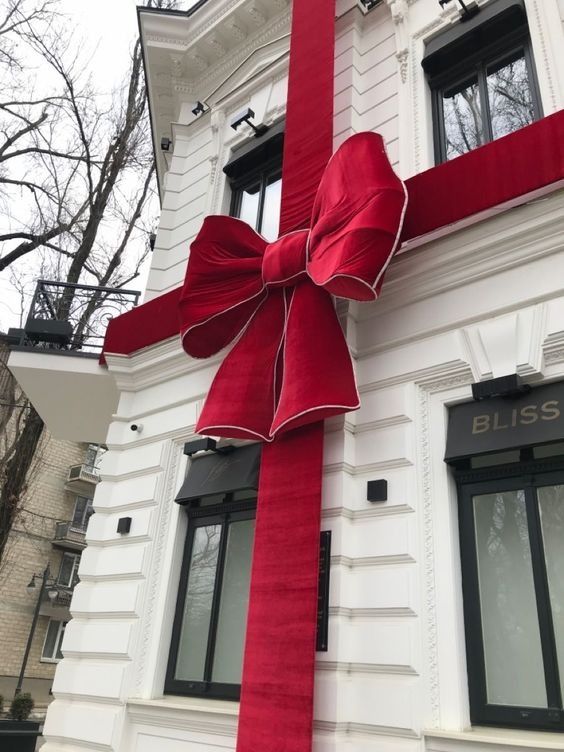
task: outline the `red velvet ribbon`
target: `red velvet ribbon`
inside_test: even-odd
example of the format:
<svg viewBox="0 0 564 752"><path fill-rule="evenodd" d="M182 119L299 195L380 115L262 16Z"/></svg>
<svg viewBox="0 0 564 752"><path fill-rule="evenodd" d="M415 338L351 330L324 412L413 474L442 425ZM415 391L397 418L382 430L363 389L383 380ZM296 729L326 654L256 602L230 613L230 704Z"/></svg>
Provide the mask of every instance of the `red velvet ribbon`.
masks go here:
<svg viewBox="0 0 564 752"><path fill-rule="evenodd" d="M236 340L214 379L196 428L199 433L264 440L261 465L237 745L238 752L310 752L312 741L313 698L323 441L323 418L359 407L353 368L331 295L369 301L377 297L385 268L397 246L407 200L405 188L389 165L380 136L362 133L349 139L326 164L332 151L333 65L334 53L334 0L294 1L284 156L281 237L271 244L238 219L208 216L192 247L180 306L184 349L195 357L207 357Z"/></svg>

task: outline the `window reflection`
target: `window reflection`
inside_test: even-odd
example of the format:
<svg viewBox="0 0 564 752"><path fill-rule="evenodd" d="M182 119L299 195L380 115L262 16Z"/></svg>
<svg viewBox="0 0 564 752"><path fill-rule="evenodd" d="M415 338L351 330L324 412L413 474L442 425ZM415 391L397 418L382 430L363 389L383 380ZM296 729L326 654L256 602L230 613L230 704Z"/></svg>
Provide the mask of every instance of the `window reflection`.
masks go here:
<svg viewBox="0 0 564 752"><path fill-rule="evenodd" d="M510 62L506 61L488 69L487 74L487 83L491 120L492 134L494 139L501 137L533 122L534 118L534 108L532 94L525 58L521 56Z"/></svg>
<svg viewBox="0 0 564 752"><path fill-rule="evenodd" d="M267 240L272 241L278 237L280 214L282 181L281 176L271 176L266 180L264 203L260 232Z"/></svg>
<svg viewBox="0 0 564 752"><path fill-rule="evenodd" d="M257 229L260 192L260 183L257 183L241 191L241 199L238 217L255 229Z"/></svg>
<svg viewBox="0 0 564 752"><path fill-rule="evenodd" d="M539 624L538 620L524 491L519 490L477 496L473 498L474 508L480 601L486 673L487 697L488 703L530 707L547 707L547 702Z"/></svg>
<svg viewBox="0 0 564 752"><path fill-rule="evenodd" d="M466 82L460 86L444 91L443 109L445 130L446 152L447 159L461 155L483 144L483 116L478 83L476 79L472 82Z"/></svg>

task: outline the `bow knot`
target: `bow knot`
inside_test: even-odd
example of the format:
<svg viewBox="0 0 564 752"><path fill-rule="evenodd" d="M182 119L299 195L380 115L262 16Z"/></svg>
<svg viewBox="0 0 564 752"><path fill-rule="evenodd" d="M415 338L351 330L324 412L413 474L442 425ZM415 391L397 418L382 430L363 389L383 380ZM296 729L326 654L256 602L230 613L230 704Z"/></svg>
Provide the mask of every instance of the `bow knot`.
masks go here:
<svg viewBox="0 0 564 752"><path fill-rule="evenodd" d="M277 434L359 407L359 400L349 350L335 311L332 295L358 300L374 300L378 295L384 272L398 244L407 198L405 187L392 170L380 135L364 132L351 137L335 152L323 175L314 204L311 229L287 234L270 244L241 220L223 216L208 216L192 245L181 303L183 347L193 357L208 357L234 341L234 346L223 361L212 384L196 428L199 433L272 441Z"/></svg>
<svg viewBox="0 0 564 752"><path fill-rule="evenodd" d="M299 231L285 235L273 242L268 244L265 248L262 266L262 275L264 284L274 287L289 286L297 283L301 279L307 279L307 251L308 231Z"/></svg>

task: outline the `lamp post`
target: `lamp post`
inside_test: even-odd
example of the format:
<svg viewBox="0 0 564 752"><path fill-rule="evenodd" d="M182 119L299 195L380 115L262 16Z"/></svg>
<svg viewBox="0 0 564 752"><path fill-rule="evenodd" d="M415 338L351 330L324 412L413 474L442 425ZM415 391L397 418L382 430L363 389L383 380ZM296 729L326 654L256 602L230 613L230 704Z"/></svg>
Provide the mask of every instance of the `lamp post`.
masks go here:
<svg viewBox="0 0 564 752"><path fill-rule="evenodd" d="M48 563L41 576L41 584L30 630L23 658L19 676L14 695L17 696L21 691L26 667L36 627L39 615L40 608L44 593L46 588L49 583L50 569ZM35 581L38 576L34 574L30 582L27 587L27 591L31 593L35 592L36 585ZM54 591L56 596L56 591Z"/></svg>

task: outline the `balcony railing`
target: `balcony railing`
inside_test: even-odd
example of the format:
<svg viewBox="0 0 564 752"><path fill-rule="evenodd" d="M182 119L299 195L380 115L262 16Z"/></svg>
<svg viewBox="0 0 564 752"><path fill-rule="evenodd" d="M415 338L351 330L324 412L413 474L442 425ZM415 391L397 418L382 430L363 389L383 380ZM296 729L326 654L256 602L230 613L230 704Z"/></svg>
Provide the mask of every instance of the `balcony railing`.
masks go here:
<svg viewBox="0 0 564 752"><path fill-rule="evenodd" d="M97 484L100 480L97 469L89 465L83 464L70 466L67 478L67 485L77 483Z"/></svg>
<svg viewBox="0 0 564 752"><path fill-rule="evenodd" d="M7 338L11 346L31 347L83 355L98 356L101 352L107 327L111 319L122 314L136 306L140 295L140 291L38 280L24 329L10 329Z"/></svg>
<svg viewBox="0 0 564 752"><path fill-rule="evenodd" d="M81 525L74 524L71 522L57 522L55 528L55 532L53 541L53 545L60 548L76 551L82 551L86 546L85 535L87 527L88 521L86 521Z"/></svg>

